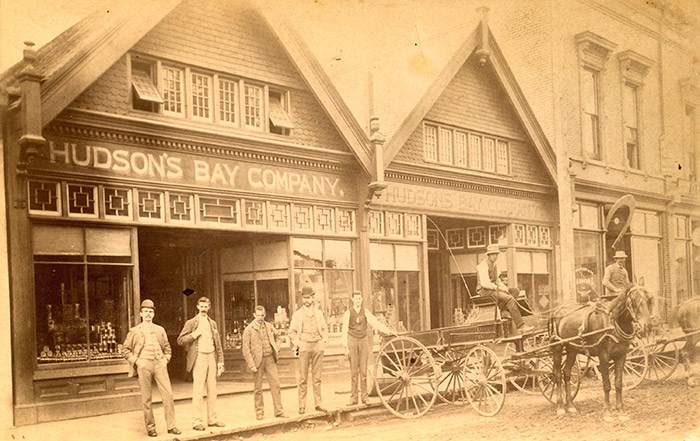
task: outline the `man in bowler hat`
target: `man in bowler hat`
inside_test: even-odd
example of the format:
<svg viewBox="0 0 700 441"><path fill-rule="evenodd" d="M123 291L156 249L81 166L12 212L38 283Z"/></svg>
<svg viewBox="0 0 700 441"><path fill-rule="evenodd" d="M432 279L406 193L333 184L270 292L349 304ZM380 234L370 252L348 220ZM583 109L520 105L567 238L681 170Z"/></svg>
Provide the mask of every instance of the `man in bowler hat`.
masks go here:
<svg viewBox="0 0 700 441"><path fill-rule="evenodd" d="M121 355L130 363L129 376L133 377L137 372L145 423L148 436L153 437L157 436L155 420L151 406L152 400L152 387L154 379L162 397L168 433L177 435L182 433L176 426L174 404L170 380L167 369L167 365L171 358L171 348L164 328L153 323L155 308L153 301L146 299L141 303L140 314L142 322L138 325L130 329L122 347Z"/></svg>
<svg viewBox="0 0 700 441"><path fill-rule="evenodd" d="M314 304L314 289L310 286L303 286L301 296L303 305L293 314L289 328L289 336L299 355L299 380L298 387L299 413L304 414L305 410L309 367L311 368L315 406L316 411L327 412L323 406L321 392L321 379L324 349L328 336L328 330L323 314Z"/></svg>

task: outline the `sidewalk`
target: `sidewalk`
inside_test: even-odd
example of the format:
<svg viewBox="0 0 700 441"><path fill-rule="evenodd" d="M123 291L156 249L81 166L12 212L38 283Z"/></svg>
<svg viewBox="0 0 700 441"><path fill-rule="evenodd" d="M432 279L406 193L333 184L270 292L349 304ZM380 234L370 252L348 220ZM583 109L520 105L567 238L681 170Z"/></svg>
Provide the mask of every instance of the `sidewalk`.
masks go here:
<svg viewBox="0 0 700 441"><path fill-rule="evenodd" d="M329 410L329 414L314 411L313 393L310 384L307 396L306 414L300 416L298 412L297 386L282 386L282 399L284 410L289 418L285 419L275 418L270 394L267 388L263 393L265 404L265 415L263 420L257 421L255 414L252 393L252 373L250 383L221 384L220 390L231 391L217 397L217 411L220 420L227 425L222 428L211 427L204 431L196 431L192 429L191 413L191 400L176 400L175 404L177 427L182 431L182 435L172 435L167 433L162 404L153 404L158 436L154 439L147 436L143 420L143 414L140 410L128 412L44 423L14 428L7 434L0 434L1 440L46 441L121 441L153 439L158 440L196 440L207 439L222 435L253 431L257 429L283 425L288 423L317 418L332 418L331 414L358 408L358 405L348 409L345 405L349 400L350 377L347 372L332 372L323 376L322 393L324 406ZM382 407L378 398L370 396L370 404L359 408ZM160 399L154 386L154 402Z"/></svg>

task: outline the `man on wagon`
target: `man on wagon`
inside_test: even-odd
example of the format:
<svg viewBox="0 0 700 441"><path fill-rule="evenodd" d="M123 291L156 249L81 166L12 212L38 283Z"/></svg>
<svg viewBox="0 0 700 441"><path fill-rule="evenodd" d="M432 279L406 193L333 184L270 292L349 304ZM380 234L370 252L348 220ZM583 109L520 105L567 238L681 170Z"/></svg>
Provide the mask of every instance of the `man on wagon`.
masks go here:
<svg viewBox="0 0 700 441"><path fill-rule="evenodd" d="M487 245L486 256L477 266L477 291L479 295L492 297L499 309L509 311L518 333L522 334L530 332L535 328L532 326L526 326L520 312L517 302L509 293L508 288L499 277L500 271L498 270L496 262L500 253L500 250L497 244Z"/></svg>
<svg viewBox="0 0 700 441"><path fill-rule="evenodd" d="M605 287L607 296L615 296L621 293L630 285L630 281L628 273L625 267L625 263L627 256L625 251L616 251L613 257L614 262L605 268L602 284Z"/></svg>

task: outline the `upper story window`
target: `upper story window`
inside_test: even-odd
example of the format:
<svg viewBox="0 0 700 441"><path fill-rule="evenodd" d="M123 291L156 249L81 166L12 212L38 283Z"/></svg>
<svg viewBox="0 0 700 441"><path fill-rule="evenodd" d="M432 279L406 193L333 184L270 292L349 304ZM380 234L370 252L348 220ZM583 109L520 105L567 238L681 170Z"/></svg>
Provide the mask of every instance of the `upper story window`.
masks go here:
<svg viewBox="0 0 700 441"><path fill-rule="evenodd" d="M191 89L192 105L192 114L193 118L198 119L211 120L211 77L206 75L196 73L192 73L191 78L192 85Z"/></svg>
<svg viewBox="0 0 700 441"><path fill-rule="evenodd" d="M600 72L585 66L581 71L581 93L582 125L582 145L583 151L589 158L599 160L601 159L600 143L599 90L599 84Z"/></svg>
<svg viewBox="0 0 700 441"><path fill-rule="evenodd" d="M163 98L163 110L164 114L177 115L184 115L184 111L183 92L184 88L183 79L183 70L176 68L167 66L163 66L161 70L162 78L162 85L161 90Z"/></svg>
<svg viewBox="0 0 700 441"><path fill-rule="evenodd" d="M640 169L639 138L638 111L638 88L634 85L627 83L623 87L623 106L624 136L625 150L627 166L634 169Z"/></svg>
<svg viewBox="0 0 700 441"><path fill-rule="evenodd" d="M641 92L648 69L653 65L653 60L630 50L618 53L622 86L622 102L625 166L634 169L641 169L643 163L641 144Z"/></svg>
<svg viewBox="0 0 700 441"><path fill-rule="evenodd" d="M695 107L690 105L685 106L683 125L683 140L685 155L685 167L686 175L689 180L696 181L698 177L697 168L696 126L695 117Z"/></svg>
<svg viewBox="0 0 700 441"><path fill-rule="evenodd" d="M424 161L500 174L508 174L510 161L509 146L507 141L432 123L424 123Z"/></svg>
<svg viewBox="0 0 700 441"><path fill-rule="evenodd" d="M290 117L291 111L290 92L262 84L253 84L243 79L215 73L195 72L188 67L161 63L160 61L142 58L138 55L130 54L128 58L130 79L132 87L132 106L133 110L183 118L193 120L289 136L294 126Z"/></svg>
<svg viewBox="0 0 700 441"><path fill-rule="evenodd" d="M590 159L601 160L603 156L601 134L601 121L602 97L600 83L608 59L616 44L598 35L587 31L576 35L575 39L578 47L580 91L581 119L581 145L582 155L585 160Z"/></svg>

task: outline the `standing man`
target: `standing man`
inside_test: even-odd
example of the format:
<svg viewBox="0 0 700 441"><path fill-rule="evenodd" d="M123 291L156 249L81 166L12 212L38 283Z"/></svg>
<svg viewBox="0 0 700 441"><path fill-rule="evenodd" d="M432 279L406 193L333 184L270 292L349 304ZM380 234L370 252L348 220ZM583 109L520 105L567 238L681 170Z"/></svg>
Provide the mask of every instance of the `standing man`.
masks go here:
<svg viewBox="0 0 700 441"><path fill-rule="evenodd" d="M299 355L299 381L298 385L299 407L299 414L305 414L308 373L310 367L312 371L313 391L316 411L328 412L322 405L321 388L321 379L323 359L323 353L328 335L327 325L321 311L317 309L314 303L314 289L310 286L303 286L301 294L303 306L293 313L289 328L289 336Z"/></svg>
<svg viewBox="0 0 700 441"><path fill-rule="evenodd" d="M262 378L265 373L271 391L274 408L275 416L279 418L287 418L283 411L277 366L278 354L279 350L277 346L273 326L265 321L266 309L259 305L255 307L254 319L245 329L243 333L242 352L249 370L254 373L254 401L256 418L262 421L264 413L264 406L262 390Z"/></svg>
<svg viewBox="0 0 700 441"><path fill-rule="evenodd" d="M492 297L496 303L497 307L502 310L508 310L510 313L517 330L521 334L530 332L535 328L532 326L526 326L522 318L517 302L509 293L508 288L499 277L500 272L497 267L496 262L500 253L500 250L497 244L487 245L486 256L477 266L477 292L481 295L487 295Z"/></svg>
<svg viewBox="0 0 700 441"><path fill-rule="evenodd" d="M627 256L625 251L616 251L613 257L614 262L605 268L602 284L606 289L607 295L615 296L625 290L630 284L629 276L627 271L625 268L625 263Z"/></svg>
<svg viewBox="0 0 700 441"><path fill-rule="evenodd" d="M200 297L197 303L198 314L186 322L177 340L178 345L187 347L187 371L192 371L193 381L193 429L201 431L206 430L203 424L205 415L208 426L219 427L224 427L225 423L218 421L215 407L217 395L216 385L217 379L224 371L224 360L220 337L217 328L216 322L207 315L212 304L207 297ZM204 401L203 394L206 387L207 398L206 415L204 409Z"/></svg>
<svg viewBox="0 0 700 441"><path fill-rule="evenodd" d="M368 404L367 379L367 364L369 355L368 324L385 334L396 336L398 334L379 321L369 310L363 307L363 296L361 292L354 291L351 298L353 306L343 314L342 329L342 339L346 355L349 357L351 373L351 398L347 406L358 405L358 376L360 385L362 404Z"/></svg>
<svg viewBox="0 0 700 441"><path fill-rule="evenodd" d="M121 354L129 363L129 377L133 377L137 372L145 423L148 436L153 437L157 436L155 421L151 406L153 381L155 381L162 397L168 433L178 435L182 433L176 426L173 396L167 366L172 354L170 345L164 328L152 322L155 312L154 302L147 299L141 303L140 312L142 323L130 329L122 347Z"/></svg>

